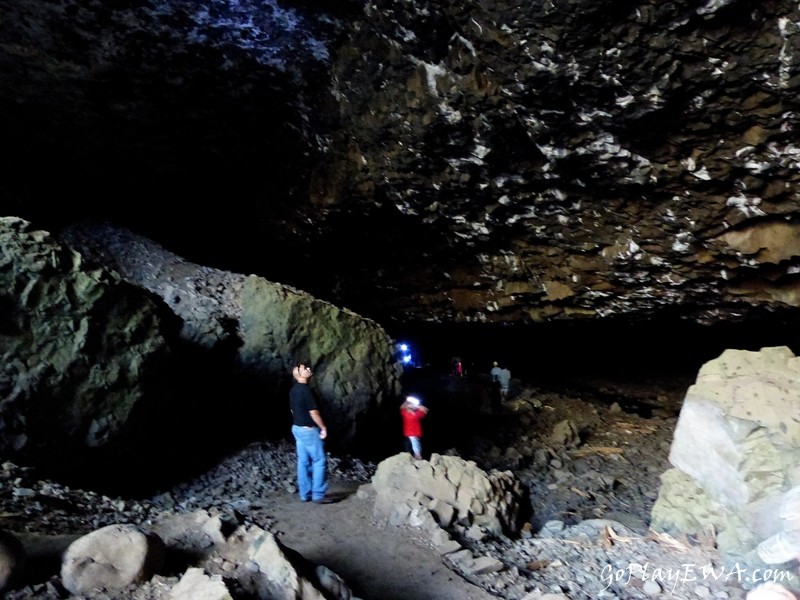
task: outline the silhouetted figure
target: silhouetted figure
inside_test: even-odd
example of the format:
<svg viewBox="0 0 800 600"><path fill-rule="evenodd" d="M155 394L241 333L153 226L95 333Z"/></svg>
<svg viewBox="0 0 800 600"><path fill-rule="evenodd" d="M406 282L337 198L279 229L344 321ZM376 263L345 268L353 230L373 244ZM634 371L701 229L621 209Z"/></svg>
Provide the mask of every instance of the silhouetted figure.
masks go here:
<svg viewBox="0 0 800 600"><path fill-rule="evenodd" d="M454 357L451 362L452 370L452 374L459 377L463 377L463 365L461 359L458 357Z"/></svg>
<svg viewBox="0 0 800 600"><path fill-rule="evenodd" d="M497 361L494 361L490 374L492 384L491 391L491 402L493 410L498 410L500 407L502 399L500 381L500 375L502 371Z"/></svg>

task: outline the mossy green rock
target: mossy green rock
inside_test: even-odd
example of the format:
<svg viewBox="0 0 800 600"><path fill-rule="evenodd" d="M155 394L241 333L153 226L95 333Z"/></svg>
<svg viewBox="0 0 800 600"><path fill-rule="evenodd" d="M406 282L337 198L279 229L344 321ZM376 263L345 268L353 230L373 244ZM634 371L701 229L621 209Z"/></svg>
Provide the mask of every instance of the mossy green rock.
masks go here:
<svg viewBox="0 0 800 600"><path fill-rule="evenodd" d="M307 360L315 371L311 384L319 396L322 412L334 443L348 447L363 437L365 426L377 427L376 418L385 413L385 401L396 399L400 393L399 377L401 369L395 358L391 340L377 323L293 288L252 276L246 280L241 293L242 316L240 322L240 359L247 367L269 375L272 379L284 383L291 378L291 370L295 360ZM284 403L288 401L282 394L275 401Z"/></svg>
<svg viewBox="0 0 800 600"><path fill-rule="evenodd" d="M37 452L56 455L75 448L101 447L113 441L129 420L136 406L147 394L145 387L151 382L150 367L160 363L167 350L158 309L149 294L122 281L107 271L85 267L79 254L60 245L47 233L18 218L0 218L0 395L0 452Z"/></svg>

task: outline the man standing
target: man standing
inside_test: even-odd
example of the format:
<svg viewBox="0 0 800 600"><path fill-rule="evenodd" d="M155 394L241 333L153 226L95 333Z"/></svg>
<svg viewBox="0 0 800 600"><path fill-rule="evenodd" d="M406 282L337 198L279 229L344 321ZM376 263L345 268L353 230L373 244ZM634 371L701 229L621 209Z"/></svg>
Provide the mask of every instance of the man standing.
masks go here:
<svg viewBox="0 0 800 600"><path fill-rule="evenodd" d="M494 360L492 368L490 372L491 379L493 383L499 383L499 376L501 369L498 362Z"/></svg>
<svg viewBox="0 0 800 600"><path fill-rule="evenodd" d="M504 363L497 376L500 387L500 396L502 401L505 402L508 398L511 376L510 371Z"/></svg>
<svg viewBox="0 0 800 600"><path fill-rule="evenodd" d="M490 374L492 383L491 394L491 401L493 410L500 410L503 397L501 390L500 378L502 371L497 361L494 361Z"/></svg>
<svg viewBox="0 0 800 600"><path fill-rule="evenodd" d="M302 362L294 367L292 374L296 382L290 390L290 406L293 418L292 433L296 441L298 489L301 501L311 501L322 504L332 502L327 496L327 461L323 441L327 436L327 430L318 408L315 396L308 385L308 381L312 374L312 369Z"/></svg>

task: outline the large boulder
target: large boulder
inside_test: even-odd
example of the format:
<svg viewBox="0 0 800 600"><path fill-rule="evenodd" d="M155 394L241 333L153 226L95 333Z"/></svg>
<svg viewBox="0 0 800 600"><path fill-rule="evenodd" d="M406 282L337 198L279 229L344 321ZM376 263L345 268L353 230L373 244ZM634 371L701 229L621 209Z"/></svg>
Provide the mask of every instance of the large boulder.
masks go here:
<svg viewBox="0 0 800 600"><path fill-rule="evenodd" d="M22 577L25 567L27 559L27 553L20 539L15 535L8 531L0 530L0 593L4 591Z"/></svg>
<svg viewBox="0 0 800 600"><path fill-rule="evenodd" d="M150 294L127 283L104 269L87 267L78 253L59 244L47 233L18 218L0 218L0 364L4 365L0 373L0 453L24 451L63 455L71 448L103 447L115 440L132 418L135 410L148 395L148 390L159 382L168 349L163 333L165 322Z"/></svg>
<svg viewBox="0 0 800 600"><path fill-rule="evenodd" d="M780 527L778 507L786 491L800 483L800 360L787 347L771 347L759 351L727 350L718 358L704 365L686 395L674 436L669 457L674 468L663 474L659 497L652 510L652 527L663 531L693 534L714 529L721 554L732 559L741 559L754 563L759 560L754 551L760 541L777 532Z"/></svg>
<svg viewBox="0 0 800 600"><path fill-rule="evenodd" d="M352 592L338 575L327 569L314 565L294 551L286 547L271 533L256 526L242 527L235 530L222 545L216 546L213 553L201 564L207 573L223 576L226 580L235 580L238 587L251 597L263 598L317 600L351 600Z"/></svg>
<svg viewBox="0 0 800 600"><path fill-rule="evenodd" d="M60 235L84 255L118 273L127 281L159 295L181 322L180 335L190 346L215 351L213 363L206 369L229 368L245 384L238 396L252 394L254 403L269 406L262 416L264 427L269 419L278 420L283 428L288 408L287 393L292 380L290 374L296 360L310 361L315 373L311 383L320 396L321 408L330 431L330 443L342 446L369 442L369 432L383 430L376 422L376 416L385 417L384 403L399 396L401 367L396 359L392 340L378 324L351 311L320 300L303 291L258 277L211 268L188 261L146 238L111 224L84 224L71 226ZM234 379L227 375L224 388L218 394L230 393Z"/></svg>
<svg viewBox="0 0 800 600"><path fill-rule="evenodd" d="M271 533L255 525L237 526L214 509L211 513L201 510L190 513L164 512L152 523L107 525L84 535L47 536L25 533L19 541L8 533L0 532L0 587L18 570L26 554L37 562L37 577L57 576L55 563L60 563L61 584L76 597L163 598L173 600L229 600L233 597L317 600L355 600L351 589L339 575L325 566L310 562L297 552L285 546Z"/></svg>
<svg viewBox="0 0 800 600"><path fill-rule="evenodd" d="M242 344L239 353L243 363L284 380L288 377L293 361L306 360L314 369L312 384L319 394L326 422L336 440L349 443L364 435L359 426L373 424L383 408L400 394L399 377L402 369L396 359L391 340L379 325L346 309L342 309L290 287L270 282L260 277L251 276L245 281L241 295L242 314L240 324Z"/></svg>
<svg viewBox="0 0 800 600"><path fill-rule="evenodd" d="M421 498L452 507L456 517L469 525L476 525L494 534L518 532L520 511L524 498L522 485L509 471L492 470L488 473L482 470L473 462L454 456L433 454L429 461L417 461L409 453L400 453L379 463L372 481L376 494L375 510L379 515L391 516L397 504L416 498ZM440 506L436 511L440 516L443 512Z"/></svg>
<svg viewBox="0 0 800 600"><path fill-rule="evenodd" d="M90 594L98 590L118 590L135 583L142 583L150 579L162 565L165 557L164 542L156 535L145 531L134 525L119 524L110 525L94 531L78 539L70 545L64 555L61 570L61 576L64 587L72 593L78 595Z"/></svg>

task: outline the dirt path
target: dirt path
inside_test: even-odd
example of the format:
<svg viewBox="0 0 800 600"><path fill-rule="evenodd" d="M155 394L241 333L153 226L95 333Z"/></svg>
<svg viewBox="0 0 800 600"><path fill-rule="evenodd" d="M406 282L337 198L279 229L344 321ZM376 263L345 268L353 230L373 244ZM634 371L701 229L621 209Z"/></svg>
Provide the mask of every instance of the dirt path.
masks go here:
<svg viewBox="0 0 800 600"><path fill-rule="evenodd" d="M334 504L320 505L300 502L296 494L283 493L274 495L264 501L265 510L277 521L276 530L281 541L314 563L325 565L341 576L357 596L365 600L488 600L494 597L466 581L446 567L437 552L422 537L415 537L413 530L376 522L372 510L373 502L371 498L359 498L356 494L358 484L334 480L331 484L331 495L342 500Z"/></svg>

